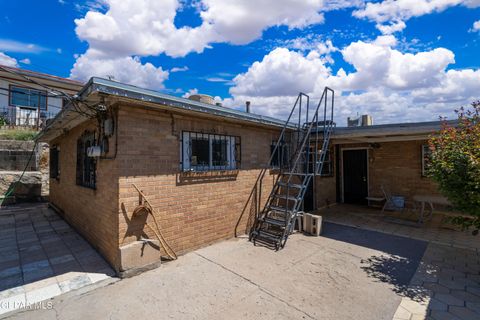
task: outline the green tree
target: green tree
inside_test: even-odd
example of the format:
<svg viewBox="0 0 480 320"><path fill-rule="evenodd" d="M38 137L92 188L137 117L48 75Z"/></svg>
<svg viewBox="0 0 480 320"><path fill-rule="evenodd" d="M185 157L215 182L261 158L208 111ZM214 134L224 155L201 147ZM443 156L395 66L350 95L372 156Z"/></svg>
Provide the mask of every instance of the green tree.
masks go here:
<svg viewBox="0 0 480 320"><path fill-rule="evenodd" d="M431 155L428 172L431 177L439 184L439 189L450 201L456 209L465 215L455 217L451 219L451 222L465 229L472 228L475 235L479 233L480 225L480 101L472 103L472 108L455 110L458 117L458 123L454 125L450 125L446 122L443 123L442 128L438 135L432 136L429 141L429 146L431 151Z"/></svg>

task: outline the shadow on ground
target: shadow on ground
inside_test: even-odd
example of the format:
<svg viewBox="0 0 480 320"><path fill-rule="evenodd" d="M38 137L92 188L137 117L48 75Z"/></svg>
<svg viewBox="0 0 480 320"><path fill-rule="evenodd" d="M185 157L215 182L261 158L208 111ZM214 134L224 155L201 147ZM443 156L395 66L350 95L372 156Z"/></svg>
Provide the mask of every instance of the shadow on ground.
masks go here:
<svg viewBox="0 0 480 320"><path fill-rule="evenodd" d="M424 301L428 296L426 290L419 286L410 286L410 282L416 271L427 247L427 242L412 239L378 232L343 226L331 223L324 223L322 235L324 237L380 251L386 253L381 255L373 255L369 258L361 261L362 265L361 269L365 271L369 276L376 279L381 282L391 284L394 292L404 297L408 297L416 301Z"/></svg>

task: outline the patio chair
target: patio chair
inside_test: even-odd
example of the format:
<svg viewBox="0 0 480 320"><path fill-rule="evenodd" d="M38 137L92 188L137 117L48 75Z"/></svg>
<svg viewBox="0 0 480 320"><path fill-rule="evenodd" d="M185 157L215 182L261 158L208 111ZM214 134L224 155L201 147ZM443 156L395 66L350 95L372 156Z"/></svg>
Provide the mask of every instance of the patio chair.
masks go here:
<svg viewBox="0 0 480 320"><path fill-rule="evenodd" d="M404 212L405 210L409 210L416 211L416 207L415 202L411 201L407 201L403 196L395 196L391 194L389 190L382 185L381 190L385 198L385 202L382 209L382 214L383 214L385 210L397 211Z"/></svg>

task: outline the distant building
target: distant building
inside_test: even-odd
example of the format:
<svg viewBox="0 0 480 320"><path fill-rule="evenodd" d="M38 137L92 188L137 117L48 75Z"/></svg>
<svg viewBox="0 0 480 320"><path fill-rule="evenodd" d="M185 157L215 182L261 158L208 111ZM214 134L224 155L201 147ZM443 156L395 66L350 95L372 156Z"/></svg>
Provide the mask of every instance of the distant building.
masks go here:
<svg viewBox="0 0 480 320"><path fill-rule="evenodd" d="M14 127L18 126L40 128L45 126L47 120L52 118L62 109L66 102L60 92L64 92L68 94L74 94L80 90L83 84L77 81L36 72L10 67L0 65L0 126L9 126ZM48 91L47 87L53 89Z"/></svg>

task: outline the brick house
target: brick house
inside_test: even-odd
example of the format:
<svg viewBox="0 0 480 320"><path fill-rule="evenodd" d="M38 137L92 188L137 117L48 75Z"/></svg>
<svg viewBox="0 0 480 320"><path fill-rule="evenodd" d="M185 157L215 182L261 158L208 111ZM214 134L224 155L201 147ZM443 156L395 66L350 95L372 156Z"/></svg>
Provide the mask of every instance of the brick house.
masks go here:
<svg viewBox="0 0 480 320"><path fill-rule="evenodd" d="M57 211L95 246L115 269L120 272L157 263L161 259L157 244L143 241L144 238L155 239L154 234L146 227L148 216L133 216L133 212L140 202L134 183L149 199L156 210L158 222L165 237L177 253L183 253L235 235L248 232L257 213L267 198L275 181L276 171L268 169L272 143L277 140L285 121L231 109L208 103L175 97L104 79L92 78L77 95L81 103L67 106L42 133L39 139L50 144L51 156L50 202ZM330 151L322 177L316 177L305 199L305 209L310 210L338 202L362 203L365 196L379 193L379 184L389 184L394 192L410 196L419 190L429 193L436 193L435 185L422 175L422 146L430 133L439 128L439 123L428 123L376 126L353 128L335 128ZM347 189L360 178L363 188L356 190ZM268 170L265 179L257 180L262 170ZM347 170L345 166L352 166L353 170Z"/></svg>
<svg viewBox="0 0 480 320"><path fill-rule="evenodd" d="M85 103L65 108L44 131L39 139L50 144L51 154L50 202L62 215L71 224L97 248L118 272L159 261L159 254L148 252L140 238L145 237L154 238L141 219L132 219L132 212L139 203L139 195L132 184L136 184L147 196L159 214L158 221L166 238L177 253L185 252L234 235L234 230L244 233L251 222L250 206L258 206L249 197L260 171L269 160L272 141L276 140L284 121L201 102L175 97L104 79L92 78L78 95ZM87 157L87 147L101 143L106 151L96 158ZM88 105L99 110L106 106L103 120L88 119ZM263 182L267 187L273 183L274 175L269 174ZM266 186L260 193L266 195L269 191ZM188 146L192 147L191 154L186 152Z"/></svg>
<svg viewBox="0 0 480 320"><path fill-rule="evenodd" d="M330 162L328 174L317 180L315 186L315 204L317 208L323 207L333 203L367 204L366 196L382 196L382 187L392 194L400 195L410 200L416 195L440 195L435 183L425 175L425 170L428 153L427 141L430 135L440 130L441 126L441 121L406 123L335 128L331 139Z"/></svg>

